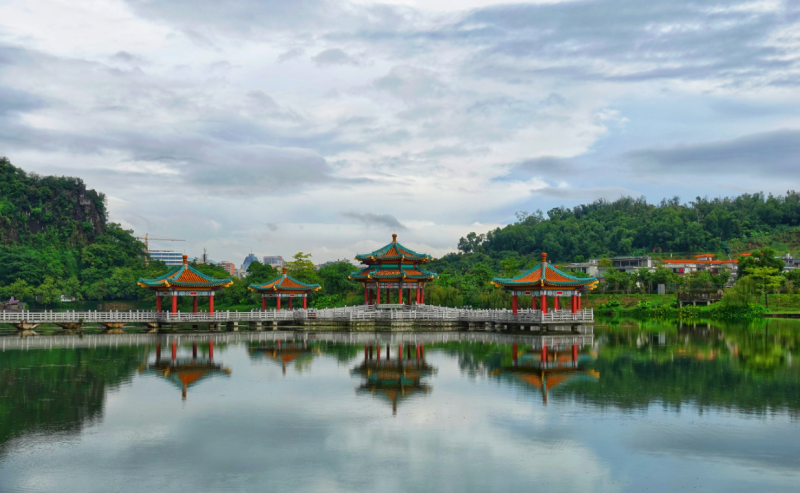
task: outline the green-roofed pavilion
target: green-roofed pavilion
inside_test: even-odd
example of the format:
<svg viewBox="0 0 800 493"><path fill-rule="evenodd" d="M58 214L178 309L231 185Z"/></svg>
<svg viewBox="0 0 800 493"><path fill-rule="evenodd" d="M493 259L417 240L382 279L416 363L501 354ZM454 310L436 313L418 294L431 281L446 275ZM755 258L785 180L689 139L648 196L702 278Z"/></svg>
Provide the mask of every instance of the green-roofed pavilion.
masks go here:
<svg viewBox="0 0 800 493"><path fill-rule="evenodd" d="M233 284L232 280L228 278L217 279L202 273L187 264L187 256L183 255L183 264L174 268L167 273L154 279L139 279L138 283L140 287L155 291L156 297L156 311L161 312L161 297L166 296L172 296L172 313L177 313L177 297L182 296L189 296L193 298L193 311L197 313L197 297L202 296L209 296L209 312L213 314L213 307L214 293Z"/></svg>
<svg viewBox="0 0 800 493"><path fill-rule="evenodd" d="M284 267L281 275L274 279L266 283L260 284L249 284L248 289L262 294L262 310L266 311L266 302L267 298L277 298L277 310L281 310L281 298L288 298L289 302L289 308L292 309L292 300L295 298L302 298L303 302L303 309L307 309L307 298L309 293L321 289L320 284L307 284L292 277L287 274L287 269Z"/></svg>
<svg viewBox="0 0 800 493"><path fill-rule="evenodd" d="M548 309L547 302L547 296L553 297L555 301L555 310L559 309L558 301L560 297L570 296L572 300L572 312L576 313L580 308L580 297L582 292L587 292L598 285L598 281L595 277L581 278L567 273L548 263L546 253L542 253L542 259L541 263L520 275L512 278L493 278L492 284L512 292L512 311L516 314L518 310L518 295L528 295L532 297L532 309L536 309L536 296L541 297L541 311L546 314Z"/></svg>
<svg viewBox="0 0 800 493"><path fill-rule="evenodd" d="M361 270L350 275L350 279L357 281L364 286L364 305L381 304L381 291L386 289L384 300L388 303L390 290L398 289L398 303L403 304L403 290L406 290L406 303L411 305L411 290L415 289L415 299L418 304L424 303L424 289L428 282L436 279L438 275L423 268L424 265L434 259L429 255L415 252L397 242L397 234L393 234L391 243L370 253L357 255L355 259L366 265Z"/></svg>

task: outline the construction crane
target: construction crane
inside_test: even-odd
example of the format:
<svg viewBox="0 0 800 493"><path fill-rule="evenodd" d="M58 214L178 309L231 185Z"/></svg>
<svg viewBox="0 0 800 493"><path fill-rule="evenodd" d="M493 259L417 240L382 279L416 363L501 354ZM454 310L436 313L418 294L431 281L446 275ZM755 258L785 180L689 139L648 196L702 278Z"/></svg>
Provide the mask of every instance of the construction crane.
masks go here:
<svg viewBox="0 0 800 493"><path fill-rule="evenodd" d="M145 246L145 265L148 266L149 264L149 241L186 241L182 239L161 238L153 237L149 237L149 233L146 233L144 237L136 237L136 239L144 242Z"/></svg>

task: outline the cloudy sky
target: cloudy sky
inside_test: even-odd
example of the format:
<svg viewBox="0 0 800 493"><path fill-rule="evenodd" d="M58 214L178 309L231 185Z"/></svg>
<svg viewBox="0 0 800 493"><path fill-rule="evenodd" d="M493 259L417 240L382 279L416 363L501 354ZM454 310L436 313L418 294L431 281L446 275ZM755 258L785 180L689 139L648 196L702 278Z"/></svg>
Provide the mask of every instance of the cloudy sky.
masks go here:
<svg viewBox="0 0 800 493"><path fill-rule="evenodd" d="M398 0L385 3L312 0L0 0L0 153L27 171L83 177L89 187L107 193L111 218L138 233L183 238L185 243L154 243L151 247L178 248L195 257L206 248L212 258L240 263L248 252L289 256L298 251L312 252L315 262L347 257L385 245L394 230L406 246L438 256L453 250L460 236L513 222L515 212L642 194L655 203L665 197L727 196L759 191L779 194L794 188L800 161L800 1L575 0L510 3L482 0Z"/></svg>

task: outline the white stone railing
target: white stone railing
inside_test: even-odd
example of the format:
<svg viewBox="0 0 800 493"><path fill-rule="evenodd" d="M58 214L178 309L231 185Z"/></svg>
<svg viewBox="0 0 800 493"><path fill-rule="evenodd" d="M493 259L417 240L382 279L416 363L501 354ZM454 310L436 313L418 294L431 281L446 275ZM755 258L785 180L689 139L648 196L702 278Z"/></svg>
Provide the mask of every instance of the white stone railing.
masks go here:
<svg viewBox="0 0 800 493"><path fill-rule="evenodd" d="M475 310L423 305L416 305L400 310L377 310L373 307L358 306L309 310L298 309L292 310L277 310L238 312L240 311L194 312L116 311L64 311L60 312L50 311L35 312L31 311L0 311L0 323L24 323L33 324L54 323L199 323L248 322L303 320L308 319L338 321L401 320L480 322L535 324L539 323L584 322L593 322L593 309L583 309L573 313L569 310L549 311L544 316L540 310L522 309L516 314L506 309Z"/></svg>

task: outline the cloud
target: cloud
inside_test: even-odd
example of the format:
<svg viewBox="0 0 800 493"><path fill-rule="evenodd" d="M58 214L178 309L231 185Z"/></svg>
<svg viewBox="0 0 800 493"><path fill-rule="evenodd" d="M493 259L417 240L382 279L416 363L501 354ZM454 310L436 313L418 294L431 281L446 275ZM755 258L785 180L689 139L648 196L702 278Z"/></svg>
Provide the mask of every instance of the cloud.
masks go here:
<svg viewBox="0 0 800 493"><path fill-rule="evenodd" d="M311 59L319 65L358 65L359 62L340 49L336 48L333 48L322 51L313 57Z"/></svg>
<svg viewBox="0 0 800 493"><path fill-rule="evenodd" d="M278 58L278 62L284 62L301 57L305 52L305 50L301 48L293 48L289 50L282 53Z"/></svg>
<svg viewBox="0 0 800 493"><path fill-rule="evenodd" d="M395 216L389 214L359 213L350 211L341 213L341 216L358 221L369 227L373 226L389 228L399 230L407 230L406 226L399 222Z"/></svg>
<svg viewBox="0 0 800 493"><path fill-rule="evenodd" d="M800 165L800 130L789 129L748 135L733 139L673 147L664 149L642 149L628 152L624 156L636 172L647 173L727 173L753 174L757 169L759 174L768 173L795 173Z"/></svg>
<svg viewBox="0 0 800 493"><path fill-rule="evenodd" d="M588 187L584 188L571 186L565 184L553 187L552 186L536 189L531 192L535 195L555 199L572 201L582 203L588 203L600 199L614 200L621 197L636 196L640 196L641 194L627 188L611 186L605 187Z"/></svg>
<svg viewBox="0 0 800 493"><path fill-rule="evenodd" d="M507 173L495 179L497 181L510 181L515 180L524 181L532 177L547 177L570 176L580 168L569 160L551 156L544 156L538 158L528 159L511 166Z"/></svg>

